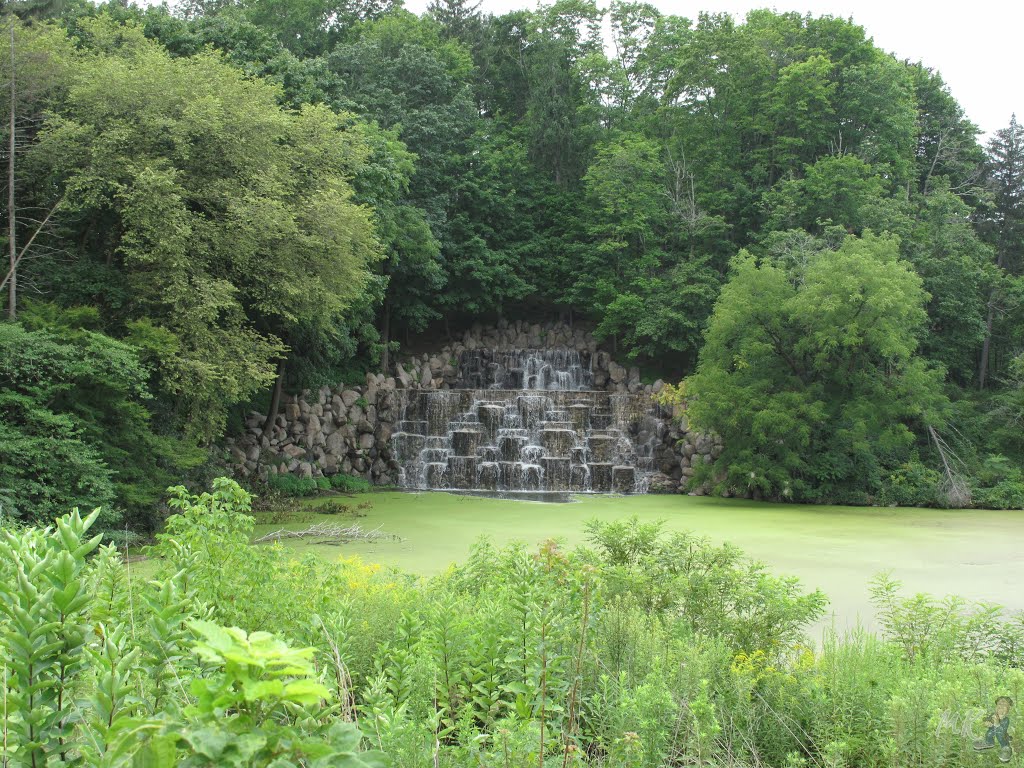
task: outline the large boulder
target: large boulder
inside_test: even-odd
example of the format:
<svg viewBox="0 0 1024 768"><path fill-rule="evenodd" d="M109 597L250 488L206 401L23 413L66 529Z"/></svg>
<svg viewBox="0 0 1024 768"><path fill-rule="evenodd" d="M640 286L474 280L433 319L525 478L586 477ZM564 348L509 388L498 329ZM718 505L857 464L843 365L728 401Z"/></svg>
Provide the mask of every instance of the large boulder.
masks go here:
<svg viewBox="0 0 1024 768"><path fill-rule="evenodd" d="M283 447L281 452L290 458L295 459L304 456L306 452L304 449L294 444L288 444Z"/></svg>
<svg viewBox="0 0 1024 768"><path fill-rule="evenodd" d="M342 456L346 451L346 443L345 436L342 430L338 430L327 437L325 448L328 455Z"/></svg>
<svg viewBox="0 0 1024 768"><path fill-rule="evenodd" d="M412 383L412 378L406 371L402 364L398 363L396 366L396 370L397 384L403 388L409 388Z"/></svg>
<svg viewBox="0 0 1024 768"><path fill-rule="evenodd" d="M670 477L660 472L651 474L648 480L648 492L653 493L674 493L678 488L678 483Z"/></svg>

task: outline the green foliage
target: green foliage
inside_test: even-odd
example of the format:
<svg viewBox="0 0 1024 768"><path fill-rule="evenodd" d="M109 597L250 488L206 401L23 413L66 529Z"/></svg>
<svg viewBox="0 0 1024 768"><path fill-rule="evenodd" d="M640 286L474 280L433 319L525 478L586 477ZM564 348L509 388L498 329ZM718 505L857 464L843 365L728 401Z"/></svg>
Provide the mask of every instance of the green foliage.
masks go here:
<svg viewBox="0 0 1024 768"><path fill-rule="evenodd" d="M54 519L65 508L78 504L102 508L100 524L117 524L126 512L131 522L145 521L176 468L190 467L205 456L176 441L156 435L147 406L150 396L147 387L148 375L135 348L80 326L90 312L67 313L59 335L53 330L32 330L20 324L0 324L0 484L16 498L18 513L29 520L43 522ZM38 313L28 312L26 325L41 325Z"/></svg>
<svg viewBox="0 0 1024 768"><path fill-rule="evenodd" d="M144 390L120 437L93 441L60 410L31 429L3 424L11 466L35 466L41 483L18 475L19 493L54 493L47 515L78 502L146 519L163 486L204 460L201 452L235 425L227 416L266 405L276 375L295 392L384 364L414 334L452 336L472 323L506 317L583 319L619 359L633 359L655 378L678 380L694 372L732 262L743 248L798 275L813 252L843 249L839 234L888 236L921 280L924 316L910 321L923 367L900 370L894 382L848 377L860 403L877 401L879 419L908 424L879 388L921 377L928 394L944 369L947 396L983 418L1013 400L1013 362L1024 340L1020 242L1021 130L1014 121L987 148L939 76L925 66L897 61L850 20L758 10L739 20L724 14L664 15L645 3L566 2L494 16L458 0L436 3L420 18L389 1L334 5L305 0L249 0L236 4L195 0L176 10L76 3L42 10L61 24L16 24L17 108L24 145L16 182L18 211L55 211L20 268L22 293L44 290L54 309L22 311L28 329L60 334L67 326L126 342L142 369ZM832 430L851 450L824 448L814 466L786 467L779 457L739 462L736 476L717 490L791 498L873 500L911 459L912 439L896 425L875 450L870 415L829 412L830 392L804 393L761 414L798 443L806 432ZM995 452L1019 461L1024 447L993 415L993 426L956 448L972 473ZM76 493L58 493L46 454L80 480ZM939 469L934 450L916 445L924 469ZM976 382L987 391L978 402L960 389ZM610 27L616 53L609 57L601 38ZM20 221L19 243L26 244L32 222Z"/></svg>
<svg viewBox="0 0 1024 768"><path fill-rule="evenodd" d="M979 487L976 492L977 496L975 500L976 505L983 508L1004 509L1024 509L1024 469L1001 454L988 457L976 473L976 477Z"/></svg>
<svg viewBox="0 0 1024 768"><path fill-rule="evenodd" d="M277 474L268 476L268 488L289 497L305 497L315 495L320 491L315 478L303 478L290 474Z"/></svg>
<svg viewBox="0 0 1024 768"><path fill-rule="evenodd" d="M297 327L332 340L333 326L364 294L378 250L370 211L354 201L350 178L365 165L369 150L347 116L307 104L294 113L279 108L277 87L245 77L216 54L206 52L175 60L136 27L101 18L80 20L75 33L82 50L64 85L66 96L41 128L26 163L65 198L60 237L79 246L46 278L61 302L97 305L108 329L131 340L153 372L152 389L167 423L200 444L221 435L228 406L250 397L273 380L275 358L284 353L284 342ZM77 281L75 275L105 273L100 284ZM94 228L102 220L103 236Z"/></svg>
<svg viewBox="0 0 1024 768"><path fill-rule="evenodd" d="M1007 616L1001 607L985 603L970 604L963 599L954 596L941 600L924 593L905 598L899 593L903 584L882 573L872 581L871 594L884 634L898 646L908 661L922 663L954 658L974 663L990 657L1018 668L1024 659L1024 627L1019 616Z"/></svg>
<svg viewBox="0 0 1024 768"><path fill-rule="evenodd" d="M308 765L348 768L384 768L382 754L360 750L361 735L352 723L339 721L328 690L317 679L312 648L298 649L265 633L221 627L203 618L210 612L189 593L185 582L205 578L193 567L203 559L233 546L244 529L249 498L233 482L219 480L213 493L192 496L178 490L179 519L171 526L189 556L185 568L167 579L147 585L132 584L115 549L99 546L101 536L86 537L98 518L98 510L84 519L76 511L57 520L55 527L0 531L0 598L0 653L3 666L3 762L12 766L39 766L55 761L101 766L268 766L305 761Z"/></svg>
<svg viewBox="0 0 1024 768"><path fill-rule="evenodd" d="M306 497L315 496L325 491L334 490L350 493L367 492L371 487L369 481L361 477L342 474L336 474L329 477L311 478L300 478L287 472L268 476L267 484L270 489L287 497Z"/></svg>
<svg viewBox="0 0 1024 768"><path fill-rule="evenodd" d="M369 482L364 478L356 476L341 474L340 473L329 477L330 487L345 492L353 493L369 491L372 487Z"/></svg>
<svg viewBox="0 0 1024 768"><path fill-rule="evenodd" d="M882 482L882 486L878 499L879 503L894 506L922 507L941 506L938 491L941 481L941 477L938 472L926 466L915 456L885 477Z"/></svg>
<svg viewBox="0 0 1024 768"><path fill-rule="evenodd" d="M12 767L58 761L104 766L271 766L298 764L360 768L489 765L505 768L544 761L582 768L659 768L684 756L710 764L767 765L964 765L972 743L959 729L975 727L997 695L1024 695L1022 619L995 606L900 593L900 584L882 574L871 588L883 636L830 634L817 653L802 644L802 631L821 616L825 598L746 560L734 548L713 546L691 535L664 536L659 525L632 520L589 524L590 547L567 552L551 541L532 552L517 544L500 550L481 540L465 562L430 580L416 580L350 559L293 561L284 549L250 546L249 496L223 478L207 493L173 492L175 513L158 547L164 570L149 585L136 582L114 549L87 535L97 516L67 515L53 527L0 531L0 648L5 666L4 757Z"/></svg>
<svg viewBox="0 0 1024 768"><path fill-rule="evenodd" d="M687 534L664 535L659 524L644 524L635 519L610 523L591 521L587 527L589 541L598 547L609 593L651 611L677 613L693 636L726 641L731 648L748 652L793 643L799 638L803 628L823 613L827 598L819 591L804 595L797 579L777 579L767 575L765 564L747 561L736 548L727 544L715 548L706 540Z"/></svg>
<svg viewBox="0 0 1024 768"><path fill-rule="evenodd" d="M91 598L84 577L87 555L98 547L102 537L84 538L99 516L98 509L83 519L76 511L58 520L55 528L29 529L20 534L0 530L0 552L6 562L0 594L5 621L0 626L3 638L6 706L3 727L16 746L17 763L29 765L45 764L50 754L66 760L73 731L73 679L86 663L86 638L90 631L86 610Z"/></svg>
<svg viewBox="0 0 1024 768"><path fill-rule="evenodd" d="M946 400L940 388L942 371L931 368L916 355L918 333L926 318L920 278L898 257L894 240L868 235L861 239L849 236L838 249L814 251L788 262L762 261L742 252L711 319L698 373L687 382L690 422L719 434L726 445L720 461L725 470L713 481L737 493L754 492L781 499L863 502L879 491L886 468L895 468L910 458L910 451L926 425L942 425Z"/></svg>

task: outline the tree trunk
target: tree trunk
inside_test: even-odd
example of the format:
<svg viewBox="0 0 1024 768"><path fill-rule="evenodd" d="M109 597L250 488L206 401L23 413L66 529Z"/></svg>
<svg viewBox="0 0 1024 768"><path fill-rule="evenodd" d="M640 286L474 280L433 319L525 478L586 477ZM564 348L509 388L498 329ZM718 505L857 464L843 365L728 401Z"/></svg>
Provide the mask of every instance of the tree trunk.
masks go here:
<svg viewBox="0 0 1024 768"><path fill-rule="evenodd" d="M988 304L988 311L986 323L986 328L981 356L979 375L979 390L985 390L988 369L994 311L994 290Z"/></svg>
<svg viewBox="0 0 1024 768"><path fill-rule="evenodd" d="M15 185L15 100L16 95L15 78L14 33L14 24L12 19L10 29L11 72L10 87L9 153L8 164L8 227L10 274L8 289L8 315L10 320L16 320L17 314L17 265L16 236Z"/></svg>
<svg viewBox="0 0 1024 768"><path fill-rule="evenodd" d="M381 335L383 346L381 357L381 369L385 377L389 376L390 364L390 345L391 323L391 308L389 300L383 303L383 315L382 320Z"/></svg>
<svg viewBox="0 0 1024 768"><path fill-rule="evenodd" d="M271 433L279 410L285 372L285 359L281 358L278 363L277 370L277 375L267 415L262 428L262 437L269 438Z"/></svg>
<svg viewBox="0 0 1024 768"><path fill-rule="evenodd" d="M979 369L979 389L984 390L986 385L989 365L992 332L997 293L997 288L993 287L989 298L985 333ZM1004 263L1003 255L1000 251L996 264L997 268L1001 271Z"/></svg>

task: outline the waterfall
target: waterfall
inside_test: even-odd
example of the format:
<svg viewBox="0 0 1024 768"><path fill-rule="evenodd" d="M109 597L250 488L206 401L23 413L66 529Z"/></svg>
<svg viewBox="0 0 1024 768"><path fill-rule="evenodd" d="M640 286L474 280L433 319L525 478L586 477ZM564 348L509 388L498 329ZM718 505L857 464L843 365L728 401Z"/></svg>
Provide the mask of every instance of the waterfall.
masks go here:
<svg viewBox="0 0 1024 768"><path fill-rule="evenodd" d="M392 443L393 453L400 465L399 482L402 487L423 490L471 490L504 493L522 492L629 493L645 489L645 475L652 467L651 404L644 395L615 395L594 389L590 354L566 349L500 351L468 350L459 357L459 389L409 391Z"/></svg>
<svg viewBox="0 0 1024 768"><path fill-rule="evenodd" d="M499 351L482 349L463 351L459 360L458 371L459 387L474 389L571 391L590 390L593 385L592 357L589 352L557 348L556 349Z"/></svg>

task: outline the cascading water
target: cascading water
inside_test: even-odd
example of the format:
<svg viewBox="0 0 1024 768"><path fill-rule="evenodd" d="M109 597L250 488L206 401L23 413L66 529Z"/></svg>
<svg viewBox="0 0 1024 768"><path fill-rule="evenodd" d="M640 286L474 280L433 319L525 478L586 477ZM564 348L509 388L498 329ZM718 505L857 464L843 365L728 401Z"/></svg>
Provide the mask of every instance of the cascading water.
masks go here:
<svg viewBox="0 0 1024 768"><path fill-rule="evenodd" d="M478 350L464 352L459 361L459 385L457 389L408 391L397 433L392 436L393 453L400 465L400 486L423 490L469 490L502 493L527 492L620 493L643 492L646 488L645 476L652 468L652 445L638 445L636 438L651 439L654 420L642 395L616 395L594 390L590 355L572 349L500 351Z"/></svg>

